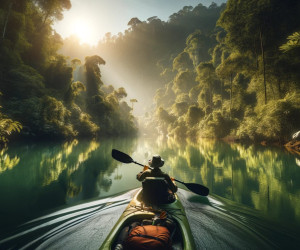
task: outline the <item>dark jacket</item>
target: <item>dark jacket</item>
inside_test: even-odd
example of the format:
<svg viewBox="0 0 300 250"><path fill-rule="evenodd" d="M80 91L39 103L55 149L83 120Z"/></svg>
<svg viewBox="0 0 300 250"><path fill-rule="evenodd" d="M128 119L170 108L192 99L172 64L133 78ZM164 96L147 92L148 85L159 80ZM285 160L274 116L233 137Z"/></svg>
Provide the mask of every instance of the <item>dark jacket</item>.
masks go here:
<svg viewBox="0 0 300 250"><path fill-rule="evenodd" d="M156 168L152 169L149 169L145 171L141 172L137 175L137 179L140 181L144 181L146 177L164 177L166 181L167 182L170 189L173 193L177 192L177 186L171 179L169 175L160 170L160 168Z"/></svg>

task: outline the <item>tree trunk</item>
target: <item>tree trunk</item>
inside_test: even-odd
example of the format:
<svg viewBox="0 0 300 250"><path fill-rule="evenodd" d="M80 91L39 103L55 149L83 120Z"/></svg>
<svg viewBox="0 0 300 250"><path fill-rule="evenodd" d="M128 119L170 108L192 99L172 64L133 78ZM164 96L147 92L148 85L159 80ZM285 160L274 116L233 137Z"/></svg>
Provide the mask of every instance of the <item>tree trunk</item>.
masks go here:
<svg viewBox="0 0 300 250"><path fill-rule="evenodd" d="M233 75L231 72L230 77L230 121L232 118L232 102L233 88L233 84L232 75Z"/></svg>
<svg viewBox="0 0 300 250"><path fill-rule="evenodd" d="M3 41L5 37L6 31L7 26L10 13L12 8L13 2L12 0L9 5L9 7L7 15L5 19L5 21L3 29L1 42Z"/></svg>
<svg viewBox="0 0 300 250"><path fill-rule="evenodd" d="M277 81L278 85L278 89L279 99L283 98L282 97L281 92L281 81L279 78Z"/></svg>
<svg viewBox="0 0 300 250"><path fill-rule="evenodd" d="M260 28L260 37L261 51L262 55L263 69L263 78L264 88L265 100L265 104L267 104L267 95L266 80L265 62L264 43L263 45L262 34L262 28Z"/></svg>
<svg viewBox="0 0 300 250"><path fill-rule="evenodd" d="M253 38L254 42L253 40L254 52L256 60L256 68L258 71L259 67L259 63L257 49L255 38L254 40Z"/></svg>
<svg viewBox="0 0 300 250"><path fill-rule="evenodd" d="M222 79L221 82L221 105L222 115L223 113L223 103L224 99L223 95L224 83Z"/></svg>

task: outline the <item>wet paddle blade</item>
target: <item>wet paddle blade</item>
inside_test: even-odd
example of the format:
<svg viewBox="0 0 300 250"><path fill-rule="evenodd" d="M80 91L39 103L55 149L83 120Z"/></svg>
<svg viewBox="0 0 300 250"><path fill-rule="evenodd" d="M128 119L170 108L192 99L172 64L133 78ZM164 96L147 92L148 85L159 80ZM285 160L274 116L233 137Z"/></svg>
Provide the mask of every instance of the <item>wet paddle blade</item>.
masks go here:
<svg viewBox="0 0 300 250"><path fill-rule="evenodd" d="M123 163L132 163L133 161L133 159L128 155L122 152L115 149L112 149L112 156L114 159Z"/></svg>
<svg viewBox="0 0 300 250"><path fill-rule="evenodd" d="M209 189L206 187L199 184L193 183L181 183L183 184L191 191L195 193L203 196L207 196L209 193Z"/></svg>

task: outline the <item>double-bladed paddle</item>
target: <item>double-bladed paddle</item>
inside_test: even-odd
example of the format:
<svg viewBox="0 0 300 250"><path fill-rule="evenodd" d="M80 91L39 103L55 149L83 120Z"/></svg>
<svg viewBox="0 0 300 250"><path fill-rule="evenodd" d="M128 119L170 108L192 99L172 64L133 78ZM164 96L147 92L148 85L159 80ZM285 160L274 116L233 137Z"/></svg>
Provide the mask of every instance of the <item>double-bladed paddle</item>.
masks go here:
<svg viewBox="0 0 300 250"><path fill-rule="evenodd" d="M195 193L203 196L207 196L209 193L209 189L206 187L202 185L194 183L186 183L176 179L173 179L176 181L184 185L191 191ZM139 163L135 161L128 155L118 150L114 149L112 149L112 156L114 159L123 163L133 163L144 167L144 165Z"/></svg>

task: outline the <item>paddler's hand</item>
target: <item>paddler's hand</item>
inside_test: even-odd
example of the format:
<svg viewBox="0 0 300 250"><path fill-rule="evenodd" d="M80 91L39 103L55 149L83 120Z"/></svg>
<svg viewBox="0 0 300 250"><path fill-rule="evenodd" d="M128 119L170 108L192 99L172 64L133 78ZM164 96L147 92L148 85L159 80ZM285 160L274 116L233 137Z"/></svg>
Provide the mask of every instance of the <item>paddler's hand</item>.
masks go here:
<svg viewBox="0 0 300 250"><path fill-rule="evenodd" d="M143 171L145 171L149 169L149 167L145 165Z"/></svg>
<svg viewBox="0 0 300 250"><path fill-rule="evenodd" d="M175 179L174 177L170 177L171 181L173 181L174 183Z"/></svg>

